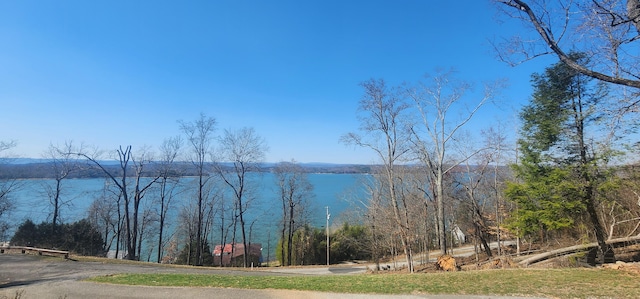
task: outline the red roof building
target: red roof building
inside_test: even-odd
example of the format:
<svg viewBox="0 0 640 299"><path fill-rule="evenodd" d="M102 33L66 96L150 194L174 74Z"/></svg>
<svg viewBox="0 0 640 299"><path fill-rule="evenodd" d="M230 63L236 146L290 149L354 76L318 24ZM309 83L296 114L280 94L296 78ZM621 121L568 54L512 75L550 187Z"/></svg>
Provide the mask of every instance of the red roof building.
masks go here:
<svg viewBox="0 0 640 299"><path fill-rule="evenodd" d="M217 266L230 267L228 266L240 267L244 267L244 245L241 243L229 243L231 244L220 245L216 245L213 251L213 255L214 265ZM262 262L262 247L260 243L254 243L252 244L248 244L249 250L249 258L247 267L254 266L260 266Z"/></svg>

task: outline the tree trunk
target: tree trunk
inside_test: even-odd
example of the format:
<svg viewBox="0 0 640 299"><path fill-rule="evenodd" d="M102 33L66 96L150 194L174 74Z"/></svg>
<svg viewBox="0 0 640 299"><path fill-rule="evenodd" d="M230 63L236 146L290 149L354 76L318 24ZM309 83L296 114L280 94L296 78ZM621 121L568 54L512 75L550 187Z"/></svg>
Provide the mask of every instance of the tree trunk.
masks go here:
<svg viewBox="0 0 640 299"><path fill-rule="evenodd" d="M249 251L250 252L248 247L247 246L246 234L245 227L245 223L243 215L243 211L241 211L240 214L240 219L241 231L243 240L244 252L243 258L244 268L248 266Z"/></svg>
<svg viewBox="0 0 640 299"><path fill-rule="evenodd" d="M489 245L488 244L485 234L482 230L479 224L476 223L475 226L476 233L477 237L480 241L483 248L488 257L492 257L492 252Z"/></svg>
<svg viewBox="0 0 640 299"><path fill-rule="evenodd" d="M287 243L287 255L288 265L292 264L291 263L291 255L293 243L294 225L295 225L294 218L294 206L290 198L289 213L289 227Z"/></svg>
<svg viewBox="0 0 640 299"><path fill-rule="evenodd" d="M587 210L590 220L593 224L596 237L599 248L599 255L601 263L615 263L616 260L613 249L606 241L606 238L603 227L600 223L597 213L595 209L595 204L591 198L587 206ZM588 188L591 189L591 187Z"/></svg>
<svg viewBox="0 0 640 299"><path fill-rule="evenodd" d="M163 248L162 244L163 240L164 224L166 215L165 208L167 177L163 177L161 182L160 191L160 208L159 229L158 244L157 251L158 249L157 256L157 263L161 263L162 254Z"/></svg>
<svg viewBox="0 0 640 299"><path fill-rule="evenodd" d="M409 268L410 272L412 272L413 268L410 251L408 249L409 244L408 239L407 233L408 227L406 227L399 210L399 206L396 191L394 174L392 170L393 165L387 165L387 178L389 185L389 189L394 215L395 221L400 230L401 242L406 259L407 265Z"/></svg>
<svg viewBox="0 0 640 299"><path fill-rule="evenodd" d="M438 236L441 255L447 254L447 245L446 238L445 219L444 214L443 185L442 187L443 181L442 176L440 173L437 177L436 186L436 199L437 211L438 227L437 225L438 231Z"/></svg>
<svg viewBox="0 0 640 299"><path fill-rule="evenodd" d="M199 179L198 202L197 206L198 208L198 215L196 233L196 261L195 265L202 265L202 235L203 213L202 209L203 201L203 197L204 187L203 178L204 174L203 171L204 166L201 162L199 172Z"/></svg>
<svg viewBox="0 0 640 299"><path fill-rule="evenodd" d="M283 216L283 225L281 231L281 244L280 248L281 260L281 265L284 266L288 266L290 263L291 251L290 244L289 240L286 239L287 234L287 228L286 213L284 218ZM289 248L288 247L285 251L285 244L288 244ZM287 259L288 256L288 261Z"/></svg>
<svg viewBox="0 0 640 299"><path fill-rule="evenodd" d="M473 207L474 220L474 224L476 231L476 233L481 242L483 248L488 257L492 257L492 252L489 245L487 241L486 224L477 203L474 198L472 201Z"/></svg>
<svg viewBox="0 0 640 299"><path fill-rule="evenodd" d="M56 179L56 188L54 198L54 208L52 220L52 225L54 236L56 233L59 215L60 204L61 184L61 179Z"/></svg>

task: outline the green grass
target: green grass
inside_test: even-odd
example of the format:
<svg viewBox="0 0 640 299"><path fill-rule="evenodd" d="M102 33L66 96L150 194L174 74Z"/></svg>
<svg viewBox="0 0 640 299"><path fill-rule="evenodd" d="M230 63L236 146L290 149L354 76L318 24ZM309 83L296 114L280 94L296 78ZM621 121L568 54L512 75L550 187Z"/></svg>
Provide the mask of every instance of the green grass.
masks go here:
<svg viewBox="0 0 640 299"><path fill-rule="evenodd" d="M640 275L622 271L602 269L511 269L509 270L495 270L414 274L384 274L301 276L246 276L171 274L123 274L91 278L90 281L105 283L154 286L203 287L261 289L281 289L344 293L409 294L453 294L494 295L512 295L563 298L640 298Z"/></svg>

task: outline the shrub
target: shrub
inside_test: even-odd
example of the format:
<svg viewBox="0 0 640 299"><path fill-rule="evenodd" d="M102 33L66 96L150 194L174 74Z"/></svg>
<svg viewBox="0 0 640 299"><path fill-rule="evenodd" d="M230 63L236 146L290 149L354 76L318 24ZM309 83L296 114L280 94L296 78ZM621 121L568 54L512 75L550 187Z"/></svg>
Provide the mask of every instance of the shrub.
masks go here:
<svg viewBox="0 0 640 299"><path fill-rule="evenodd" d="M11 240L11 245L24 246L28 246L69 251L81 255L90 255L95 256L104 255L103 240L101 235L91 223L85 219L69 224L64 224L55 226L51 223L42 222L41 224L37 225L30 220L27 220L21 224Z"/></svg>

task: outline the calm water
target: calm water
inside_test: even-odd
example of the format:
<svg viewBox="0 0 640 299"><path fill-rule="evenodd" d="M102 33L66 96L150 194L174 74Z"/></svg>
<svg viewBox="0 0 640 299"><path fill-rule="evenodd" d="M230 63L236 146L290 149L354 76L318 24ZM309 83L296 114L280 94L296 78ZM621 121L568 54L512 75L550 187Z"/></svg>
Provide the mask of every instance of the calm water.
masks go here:
<svg viewBox="0 0 640 299"><path fill-rule="evenodd" d="M340 218L340 214L353 208L350 199L363 196L361 188L358 187L362 179L368 176L364 174L309 174L308 178L314 187L315 196L312 200L309 207L312 213L311 224L317 227L325 226L326 216L325 206L328 206L332 221ZM252 242L262 243L264 250L270 250L272 259L277 237L277 228L281 214L281 210L274 175L270 173L252 175L252 179L258 186L255 200L251 204L246 217L248 235L251 223ZM16 209L8 216L10 221L15 224L21 223L26 219L30 219L36 223L44 221L51 221L51 207L46 190L46 185L53 186L54 180L23 180L21 188L10 195L16 204ZM71 179L63 181L63 189L62 200L67 202L61 209L62 220L66 223L70 223L86 217L87 209L93 200L101 196L105 183L105 179ZM192 190L187 190L178 196L172 203L172 216L171 223L175 223L177 212L193 194ZM151 201L154 194L150 193L142 200L147 203ZM182 178L185 187L191 178ZM142 259L146 259L144 252Z"/></svg>

